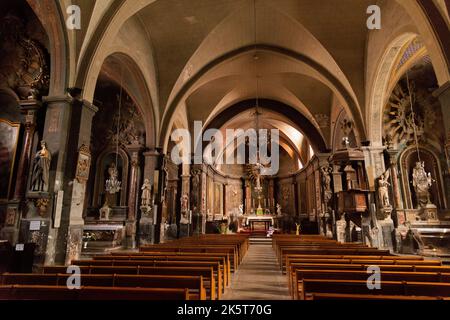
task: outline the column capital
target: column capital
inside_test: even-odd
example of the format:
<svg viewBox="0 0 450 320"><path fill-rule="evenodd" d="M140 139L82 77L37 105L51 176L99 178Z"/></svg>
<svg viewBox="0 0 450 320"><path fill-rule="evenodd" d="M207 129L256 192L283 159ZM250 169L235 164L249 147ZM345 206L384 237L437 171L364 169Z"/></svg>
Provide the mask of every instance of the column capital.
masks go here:
<svg viewBox="0 0 450 320"><path fill-rule="evenodd" d="M144 157L150 157L148 158L153 157L159 157L161 154L158 150L154 149L153 150L147 151L143 153Z"/></svg>
<svg viewBox="0 0 450 320"><path fill-rule="evenodd" d="M36 100L20 100L19 103L19 107L21 112L25 114L29 112L30 111L35 111L42 107L42 101Z"/></svg>
<svg viewBox="0 0 450 320"><path fill-rule="evenodd" d="M94 113L94 114L98 112L99 110L99 108L90 102L86 100L82 100L82 105L85 109L86 108Z"/></svg>
<svg viewBox="0 0 450 320"><path fill-rule="evenodd" d="M60 103L62 102L67 103L71 103L73 99L70 96L66 95L61 95L59 96L46 96L42 98L43 102L49 104L56 103Z"/></svg>

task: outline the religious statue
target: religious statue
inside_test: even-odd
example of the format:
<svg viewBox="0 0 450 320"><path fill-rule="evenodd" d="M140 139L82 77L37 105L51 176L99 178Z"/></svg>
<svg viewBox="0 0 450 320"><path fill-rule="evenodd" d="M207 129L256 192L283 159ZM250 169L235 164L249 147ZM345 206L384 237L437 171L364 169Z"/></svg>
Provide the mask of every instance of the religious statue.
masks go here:
<svg viewBox="0 0 450 320"><path fill-rule="evenodd" d="M414 186L419 208L425 207L426 205L431 203L430 198L430 194L429 189L432 185L433 180L430 173L426 173L424 166L425 166L424 162L416 162L416 166L413 170L412 178L413 176L413 185Z"/></svg>
<svg viewBox="0 0 450 320"><path fill-rule="evenodd" d="M276 207L277 209L277 215L280 216L282 215L281 209L281 205L279 204L278 203Z"/></svg>
<svg viewBox="0 0 450 320"><path fill-rule="evenodd" d="M328 212L329 208L329 203L332 197L331 181L331 177L332 167L328 165L326 166L321 167L322 176L322 180L324 191L324 197L325 211Z"/></svg>
<svg viewBox="0 0 450 320"><path fill-rule="evenodd" d="M244 205L242 204L240 205L239 206L239 214L240 216L244 215Z"/></svg>
<svg viewBox="0 0 450 320"><path fill-rule="evenodd" d="M116 165L113 161L113 163L111 163L108 169L109 179L106 180L105 190L109 193L114 194L120 191L121 189L121 183L118 179L118 170Z"/></svg>
<svg viewBox="0 0 450 320"><path fill-rule="evenodd" d="M35 156L33 166L33 171L31 187L32 191L36 191L47 192L48 190L50 166L52 157L51 154L47 148L47 145L45 141L41 141L41 150L38 151Z"/></svg>
<svg viewBox="0 0 450 320"><path fill-rule="evenodd" d="M296 227L296 235L299 236L300 234L300 229L301 225L299 223L295 223Z"/></svg>
<svg viewBox="0 0 450 320"><path fill-rule="evenodd" d="M141 199L141 206L146 207L152 206L151 205L151 187L149 179L145 179L143 184L141 188L142 192Z"/></svg>
<svg viewBox="0 0 450 320"><path fill-rule="evenodd" d="M188 203L189 197L187 193L186 193L184 194L183 194L180 200L181 200L181 211L182 213L186 213L188 210Z"/></svg>
<svg viewBox="0 0 450 320"><path fill-rule="evenodd" d="M386 173L382 174L380 178L379 179L379 183L378 192L380 203L383 208L391 207L389 198L389 194L388 187L391 185L388 181L389 176L389 172L387 171Z"/></svg>

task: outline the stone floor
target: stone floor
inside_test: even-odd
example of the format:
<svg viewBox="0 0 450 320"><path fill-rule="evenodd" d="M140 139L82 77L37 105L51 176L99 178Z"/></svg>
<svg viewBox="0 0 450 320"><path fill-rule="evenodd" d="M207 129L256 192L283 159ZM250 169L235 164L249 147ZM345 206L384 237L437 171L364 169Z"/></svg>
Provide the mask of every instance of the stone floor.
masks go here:
<svg viewBox="0 0 450 320"><path fill-rule="evenodd" d="M233 276L231 286L226 291L222 298L224 300L289 300L290 298L288 290L286 276L281 273L276 257L271 245L267 244L259 244L257 245L250 245L249 249L237 272Z"/></svg>

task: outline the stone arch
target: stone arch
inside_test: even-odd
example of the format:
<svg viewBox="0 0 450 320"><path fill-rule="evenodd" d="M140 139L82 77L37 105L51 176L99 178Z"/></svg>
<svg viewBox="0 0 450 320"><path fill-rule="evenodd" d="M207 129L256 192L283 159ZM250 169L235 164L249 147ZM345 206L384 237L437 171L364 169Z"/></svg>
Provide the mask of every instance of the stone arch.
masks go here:
<svg viewBox="0 0 450 320"><path fill-rule="evenodd" d="M366 120L368 128L368 136L373 146L382 146L382 113L385 105L389 97L389 85L390 79L398 61L398 57L403 47L417 35L413 33L404 33L393 40L387 47L377 68L373 85L369 99L368 110Z"/></svg>
<svg viewBox="0 0 450 320"><path fill-rule="evenodd" d="M258 104L262 107L275 112L285 115L295 123L302 132L305 137L309 140L315 152L325 153L328 150L327 145L320 131L304 116L292 107L284 103L272 100L264 99L260 99ZM253 108L255 106L256 100L253 99L249 100L245 100L231 106L219 114L206 125L203 131L205 131L211 128L221 128L227 120L246 110Z"/></svg>
<svg viewBox="0 0 450 320"><path fill-rule="evenodd" d="M49 39L50 50L50 75L49 96L60 96L65 94L67 86L69 85L70 74L74 72L71 68L69 61L72 60L68 46L67 36L63 16L56 2L51 0L26 0L38 18L45 30ZM57 17L56 19L50 17Z"/></svg>
<svg viewBox="0 0 450 320"><path fill-rule="evenodd" d="M443 85L450 80L450 31L448 25L442 16L439 10L436 6L433 1L425 0L410 1L408 0L396 0L404 9L412 19L419 33L424 40L428 51L431 58L439 85Z"/></svg>
<svg viewBox="0 0 450 320"><path fill-rule="evenodd" d="M106 57L103 62L102 69L107 68L107 63L112 61L120 64L124 66L123 75L126 80L123 83L124 88L136 103L139 110L143 117L146 130L146 146L151 149L155 147L157 136L157 127L155 111L154 109L146 82L140 68L133 58L127 54L122 52L115 52ZM120 86L121 71L113 68L109 68L109 74L113 77L115 82Z"/></svg>
<svg viewBox="0 0 450 320"><path fill-rule="evenodd" d="M355 124L355 128L362 140L366 140L366 132L362 115L359 105L351 93L346 88L344 84L339 81L333 74L310 57L292 50L274 45L262 45L260 44L241 47L235 50L228 52L208 63L187 81L168 106L162 120L160 131L160 145L166 145L170 134L168 131L172 115L177 109L183 98L194 85L198 81L207 73L215 67L222 63L239 55L248 52L256 50L271 52L299 61L304 62L326 79L335 88L337 92L342 98L345 107L353 117Z"/></svg>

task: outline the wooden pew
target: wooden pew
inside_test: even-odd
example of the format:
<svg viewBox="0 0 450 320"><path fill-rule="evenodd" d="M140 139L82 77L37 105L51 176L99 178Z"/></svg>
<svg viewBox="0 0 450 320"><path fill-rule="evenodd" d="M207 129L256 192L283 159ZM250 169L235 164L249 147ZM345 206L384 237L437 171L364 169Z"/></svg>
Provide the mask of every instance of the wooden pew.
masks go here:
<svg viewBox="0 0 450 320"><path fill-rule="evenodd" d="M309 293L326 293L359 294L399 295L412 296L425 296L446 297L450 297L450 283L438 283L395 281L381 281L381 290L369 290L367 286L367 281L355 280L350 280L304 279L302 284L303 288L300 299L305 300Z"/></svg>
<svg viewBox="0 0 450 320"><path fill-rule="evenodd" d="M367 272L368 268L373 265L377 265L382 271L409 272L419 272L450 273L450 267L446 267L438 265L415 265L416 261L410 261L410 264L385 264L385 259L374 263L364 264L352 263L354 264L340 263L339 261L335 261L332 263L309 263L307 262L291 263L288 274L289 291L292 293L295 292L295 283L297 283L295 278L297 270L350 270Z"/></svg>
<svg viewBox="0 0 450 320"><path fill-rule="evenodd" d="M231 275L231 270L230 259L229 254L225 253L217 253L213 254L207 253L171 252L141 252L137 253L123 252L115 252L110 254L91 257L94 260L134 260L157 259L165 259L182 260L186 258L189 260L195 258L199 258L198 261L217 260L224 266L224 271L226 270L228 279Z"/></svg>
<svg viewBox="0 0 450 320"><path fill-rule="evenodd" d="M209 299L214 300L217 298L216 291L216 286L217 280L215 279L213 267L150 267L128 266L80 266L82 274L107 274L105 275L113 274L136 275L168 275L191 276L202 276L204 285L207 291ZM42 269L42 273L46 274L51 273L53 274L58 273L66 273L67 267L65 266L46 266Z"/></svg>
<svg viewBox="0 0 450 320"><path fill-rule="evenodd" d="M347 294L341 294L319 293L310 293L306 298L306 300L353 300L351 301L360 300L395 300L412 301L435 300L450 300L450 298L435 297L425 296L404 296L382 295L369 295Z"/></svg>
<svg viewBox="0 0 450 320"><path fill-rule="evenodd" d="M65 286L43 286L21 285L8 285L4 286L0 286L0 300L189 300L189 294L187 289L172 289L150 288L133 288L99 287L82 287L78 290L70 290Z"/></svg>
<svg viewBox="0 0 450 320"><path fill-rule="evenodd" d="M306 248L281 248L280 258L279 259L280 265L280 269L283 270L285 266L286 255L299 254L306 255L310 254L315 255L353 255L376 256L386 256L390 255L389 250L380 250L369 248L352 248L354 249L346 248Z"/></svg>
<svg viewBox="0 0 450 320"><path fill-rule="evenodd" d="M370 275L366 271L358 270L324 270L316 269L318 270L296 269L293 283L295 287L292 291L293 298L296 299L302 295L302 285L304 280L326 279L327 280L359 280L366 281ZM450 283L450 273L414 272L387 271L383 270L380 273L380 277L382 281L396 281L419 282L435 282Z"/></svg>
<svg viewBox="0 0 450 320"><path fill-rule="evenodd" d="M149 255L142 255L131 255L125 256L111 255L97 256L93 258L91 265L101 265L102 261L113 261L112 265L127 265L125 261L141 261L143 262L160 260L163 261L189 261L218 262L223 276L223 289L229 285L231 274L225 257L215 256L209 256L187 255L182 256L176 255L165 255L161 254L155 255L147 254ZM81 265L85 264L84 260L81 264L76 261L71 262L76 265Z"/></svg>
<svg viewBox="0 0 450 320"><path fill-rule="evenodd" d="M188 289L190 300L206 300L206 291L203 284L203 278L200 276L166 276L144 275L127 275L105 274L81 274L81 286L86 287L136 287L147 288L184 288ZM58 286L67 286L67 279L72 275L68 274L15 274L5 273L0 276L0 285L35 285Z"/></svg>
<svg viewBox="0 0 450 320"><path fill-rule="evenodd" d="M79 260L77 261L73 261L73 264L79 266L88 266L92 267L97 266L109 266L120 267L124 266L145 267L208 267L212 267L217 280L217 291L216 293L218 298L220 299L223 292L223 282L224 278L222 272L219 262L201 261L172 261L150 260L83 260Z"/></svg>
<svg viewBox="0 0 450 320"><path fill-rule="evenodd" d="M166 245L167 246L160 246L142 247L140 248L141 252L145 253L162 252L168 252L191 253L204 253L214 255L218 253L221 254L225 253L230 255L231 263L231 271L234 272L238 267L239 263L239 259L236 254L235 247L211 247L204 245L187 246L183 245L183 246L178 245L174 246L170 246Z"/></svg>

